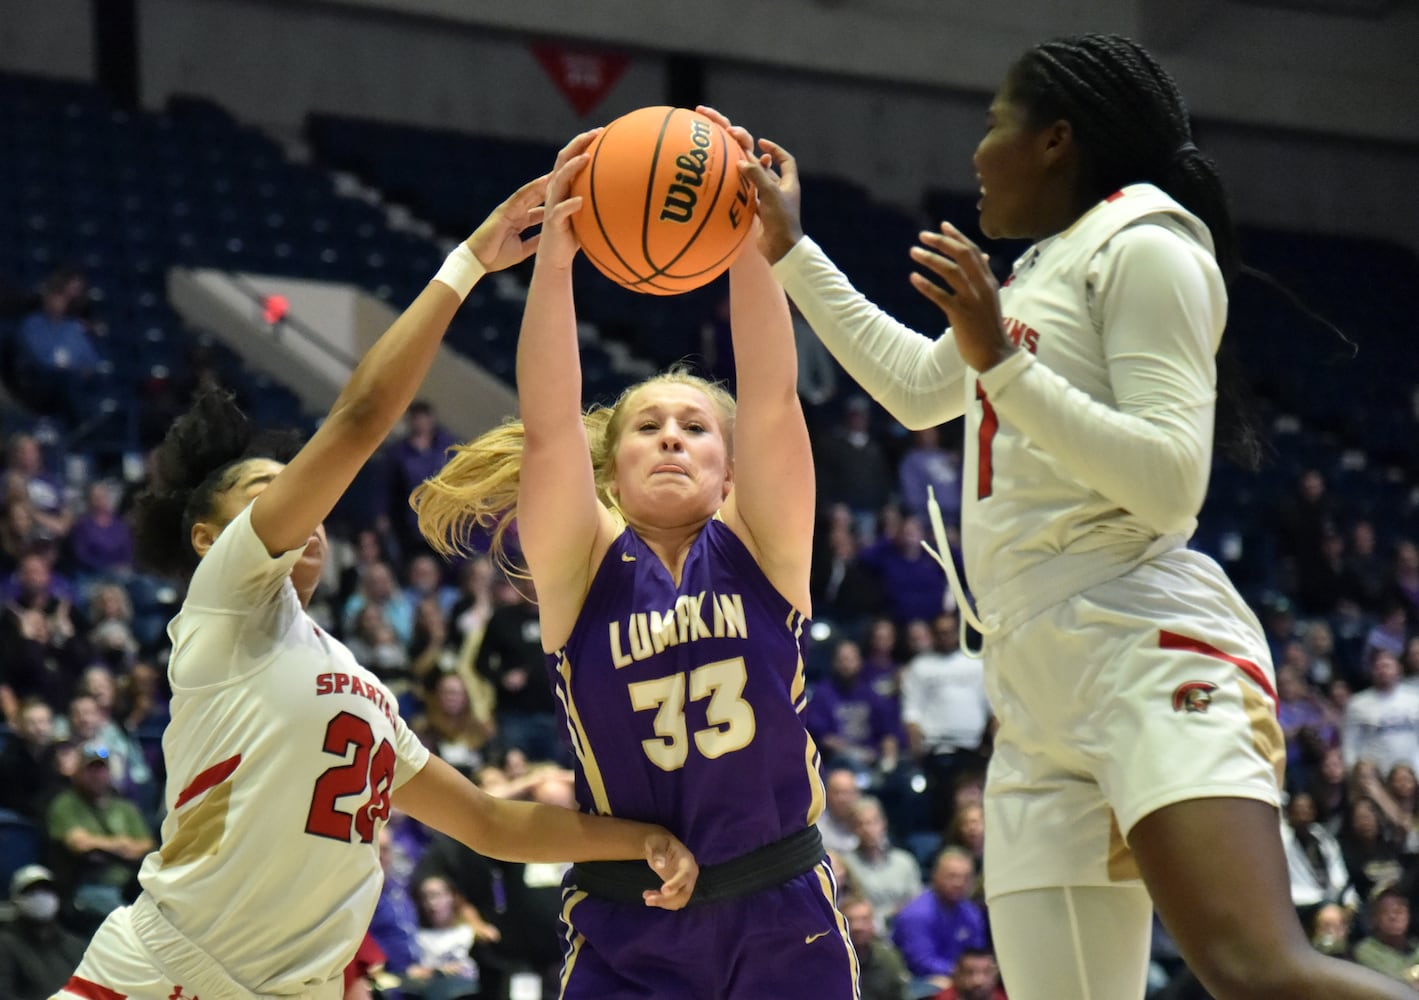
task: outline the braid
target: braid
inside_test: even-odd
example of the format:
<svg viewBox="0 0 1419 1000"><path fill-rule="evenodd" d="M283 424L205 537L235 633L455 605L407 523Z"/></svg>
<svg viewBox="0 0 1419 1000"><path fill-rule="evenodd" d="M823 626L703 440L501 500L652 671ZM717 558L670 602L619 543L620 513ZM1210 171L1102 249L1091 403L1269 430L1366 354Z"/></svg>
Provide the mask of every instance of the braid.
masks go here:
<svg viewBox="0 0 1419 1000"><path fill-rule="evenodd" d="M1028 51L1009 71L1006 88L1009 98L1023 108L1036 128L1063 119L1071 123L1082 164L1080 204L1091 205L1130 183L1149 182L1160 188L1204 223L1212 236L1217 264L1228 286L1241 269L1228 199L1214 160L1194 146L1189 111L1174 80L1145 48L1122 36L1090 34L1047 41ZM1261 463L1262 438L1252 416L1248 390L1226 343L1218 356L1218 389L1217 438L1225 454L1242 467L1254 469Z"/></svg>

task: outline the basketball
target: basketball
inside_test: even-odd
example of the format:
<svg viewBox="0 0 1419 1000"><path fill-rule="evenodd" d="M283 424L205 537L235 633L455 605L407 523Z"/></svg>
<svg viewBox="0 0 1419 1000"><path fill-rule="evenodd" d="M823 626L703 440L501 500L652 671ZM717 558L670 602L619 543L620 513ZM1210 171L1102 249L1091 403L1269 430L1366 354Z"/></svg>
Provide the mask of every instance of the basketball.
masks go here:
<svg viewBox="0 0 1419 1000"><path fill-rule="evenodd" d="M744 151L720 126L692 110L669 107L645 107L618 118L605 127L588 149L590 161L574 183L571 194L583 196L583 206L572 218L573 228L587 258L607 277L626 288L647 294L674 295L703 286L724 272L744 248L758 199L751 182L736 167Z"/></svg>

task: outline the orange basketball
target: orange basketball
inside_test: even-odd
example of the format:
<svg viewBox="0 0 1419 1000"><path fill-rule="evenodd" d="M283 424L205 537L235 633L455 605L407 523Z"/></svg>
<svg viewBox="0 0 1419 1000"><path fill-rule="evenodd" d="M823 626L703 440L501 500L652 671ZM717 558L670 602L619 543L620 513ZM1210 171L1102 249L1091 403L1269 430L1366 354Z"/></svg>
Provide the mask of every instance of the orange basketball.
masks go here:
<svg viewBox="0 0 1419 1000"><path fill-rule="evenodd" d="M758 201L752 184L736 167L744 152L723 128L696 112L683 108L647 107L626 114L608 124L589 147L590 160L570 192L584 198L583 206L572 218L572 225L587 258L606 276L630 290L670 296L702 286L725 271L744 247Z"/></svg>

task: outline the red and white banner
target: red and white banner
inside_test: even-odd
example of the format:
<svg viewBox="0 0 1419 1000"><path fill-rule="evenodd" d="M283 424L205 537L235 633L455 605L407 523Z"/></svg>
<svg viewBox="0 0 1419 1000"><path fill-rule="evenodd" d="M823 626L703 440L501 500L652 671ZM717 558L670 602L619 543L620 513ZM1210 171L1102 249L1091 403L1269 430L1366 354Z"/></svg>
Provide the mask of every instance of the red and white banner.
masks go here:
<svg viewBox="0 0 1419 1000"><path fill-rule="evenodd" d="M535 57L578 114L584 116L595 108L623 74L630 60L625 54L575 48L553 43L540 43L530 46Z"/></svg>

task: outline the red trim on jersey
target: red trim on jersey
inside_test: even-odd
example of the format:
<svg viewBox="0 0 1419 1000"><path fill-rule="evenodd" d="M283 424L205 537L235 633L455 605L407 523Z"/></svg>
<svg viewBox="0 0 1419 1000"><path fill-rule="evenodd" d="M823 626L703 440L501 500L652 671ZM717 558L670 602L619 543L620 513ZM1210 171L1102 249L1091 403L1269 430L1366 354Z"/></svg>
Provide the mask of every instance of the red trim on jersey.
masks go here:
<svg viewBox="0 0 1419 1000"><path fill-rule="evenodd" d="M1124 192L1120 190L1106 197L1105 201L1111 203L1124 197Z"/></svg>
<svg viewBox="0 0 1419 1000"><path fill-rule="evenodd" d="M235 770L241 761L241 754L236 755L213 766L200 773L179 796L173 808L177 809L206 791L226 780Z"/></svg>
<svg viewBox="0 0 1419 1000"><path fill-rule="evenodd" d="M1160 648L1190 651L1232 663L1253 679L1272 700L1274 704L1279 704L1278 695L1262 669L1256 663L1228 654L1206 642L1161 629L1159 635Z"/></svg>
<svg viewBox="0 0 1419 1000"><path fill-rule="evenodd" d="M127 1000L127 996L77 976L72 976L64 986L63 991L73 994L86 1000Z"/></svg>

